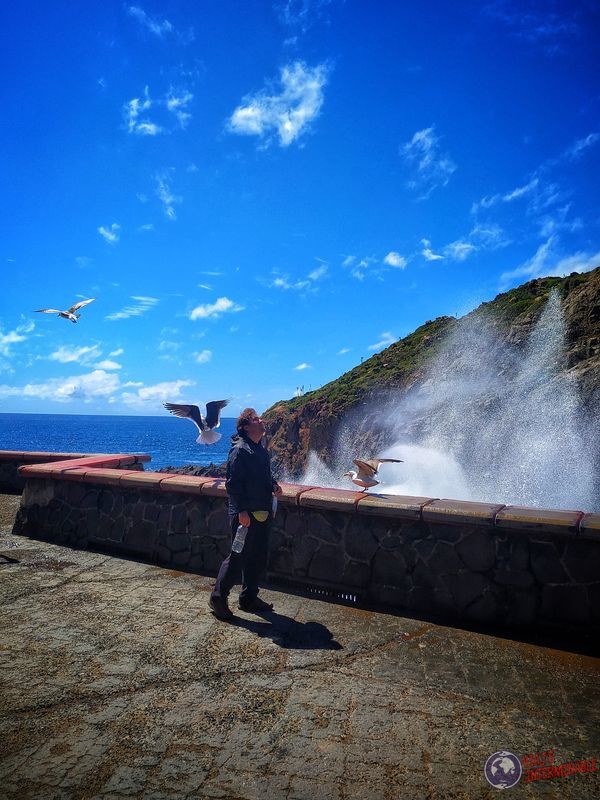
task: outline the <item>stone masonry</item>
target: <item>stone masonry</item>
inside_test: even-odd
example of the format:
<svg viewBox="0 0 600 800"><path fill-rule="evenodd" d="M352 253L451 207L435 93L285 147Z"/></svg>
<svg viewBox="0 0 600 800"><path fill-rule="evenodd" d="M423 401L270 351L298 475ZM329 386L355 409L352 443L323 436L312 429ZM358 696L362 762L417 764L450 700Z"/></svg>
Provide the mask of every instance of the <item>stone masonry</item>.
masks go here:
<svg viewBox="0 0 600 800"><path fill-rule="evenodd" d="M446 620L524 628L567 628L591 634L600 630L600 515L422 498L405 498L285 484L271 539L269 569L272 580L347 595L363 603L378 604ZM22 469L27 482L13 532L79 548L93 547L142 558L153 563L214 575L230 547L223 480L112 469L66 462Z"/></svg>

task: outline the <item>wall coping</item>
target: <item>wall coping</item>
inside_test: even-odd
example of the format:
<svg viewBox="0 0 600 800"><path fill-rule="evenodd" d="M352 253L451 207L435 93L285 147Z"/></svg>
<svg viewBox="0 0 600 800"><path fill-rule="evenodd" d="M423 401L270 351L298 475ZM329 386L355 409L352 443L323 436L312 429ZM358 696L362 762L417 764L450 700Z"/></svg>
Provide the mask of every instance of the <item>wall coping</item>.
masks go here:
<svg viewBox="0 0 600 800"><path fill-rule="evenodd" d="M16 451L0 450L0 462L5 461L26 461L29 463L36 463L53 462L61 460L70 460L88 457L92 455L96 456L104 454L74 453L55 452L33 451Z"/></svg>
<svg viewBox="0 0 600 800"><path fill-rule="evenodd" d="M414 520L429 524L469 525L502 531L521 531L547 533L600 540L600 513L588 513L578 510L547 509L459 500L455 499L368 494L353 490L325 488L309 485L282 483L280 503L310 509L319 509ZM0 451L0 460L32 460L44 456L46 462L28 463L18 468L18 472L22 477L73 481L88 483L121 486L127 489L142 489L148 491L173 492L226 498L225 479L125 469L151 461L149 454L97 454L91 455ZM60 456L62 460L50 460Z"/></svg>

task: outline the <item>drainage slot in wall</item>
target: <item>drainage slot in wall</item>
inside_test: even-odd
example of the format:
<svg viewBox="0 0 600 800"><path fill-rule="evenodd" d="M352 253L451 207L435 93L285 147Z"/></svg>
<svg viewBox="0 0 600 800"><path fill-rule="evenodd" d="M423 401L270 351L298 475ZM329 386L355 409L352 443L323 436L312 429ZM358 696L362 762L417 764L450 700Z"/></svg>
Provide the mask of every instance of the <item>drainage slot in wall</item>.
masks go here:
<svg viewBox="0 0 600 800"><path fill-rule="evenodd" d="M333 586L327 586L308 584L302 581L285 578L279 575L268 574L268 579L270 583L304 596L311 596L328 601L354 605L358 605L361 601L360 596L341 587Z"/></svg>

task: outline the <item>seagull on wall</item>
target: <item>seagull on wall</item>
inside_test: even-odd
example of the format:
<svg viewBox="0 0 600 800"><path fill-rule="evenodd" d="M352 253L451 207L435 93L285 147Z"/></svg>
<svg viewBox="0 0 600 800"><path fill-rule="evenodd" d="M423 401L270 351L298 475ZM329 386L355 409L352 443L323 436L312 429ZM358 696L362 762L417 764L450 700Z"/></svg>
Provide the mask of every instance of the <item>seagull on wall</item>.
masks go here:
<svg viewBox="0 0 600 800"><path fill-rule="evenodd" d="M77 311L95 300L95 297L77 302L64 311L50 308L37 310L35 313L54 313L61 317L69 320L76 324L81 315L76 313Z"/></svg>
<svg viewBox="0 0 600 800"><path fill-rule="evenodd" d="M366 460L354 459L353 462L357 467L358 471L351 470L344 473L344 477L349 477L353 483L361 487L364 492L380 483L374 476L378 473L378 469L381 463L403 463L403 461L398 459L382 458L384 459L376 459Z"/></svg>
<svg viewBox="0 0 600 800"><path fill-rule="evenodd" d="M164 403L164 407L171 413L178 417L190 419L196 426L200 433L195 442L207 445L216 443L221 438L221 434L213 430L220 426L220 411L228 404L229 400L220 400L218 401L211 401L206 404L206 416L202 417L199 406L190 404L180 404Z"/></svg>

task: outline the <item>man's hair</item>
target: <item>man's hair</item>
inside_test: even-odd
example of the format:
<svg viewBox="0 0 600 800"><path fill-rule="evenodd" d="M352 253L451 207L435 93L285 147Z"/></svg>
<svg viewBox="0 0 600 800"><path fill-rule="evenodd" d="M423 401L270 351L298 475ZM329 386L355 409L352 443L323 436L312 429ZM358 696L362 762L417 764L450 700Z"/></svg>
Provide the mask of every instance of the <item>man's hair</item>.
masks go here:
<svg viewBox="0 0 600 800"><path fill-rule="evenodd" d="M242 433L244 426L249 424L252 417L256 416L257 411L256 413L255 409L250 407L243 410L237 419L236 424L236 428L238 433Z"/></svg>

